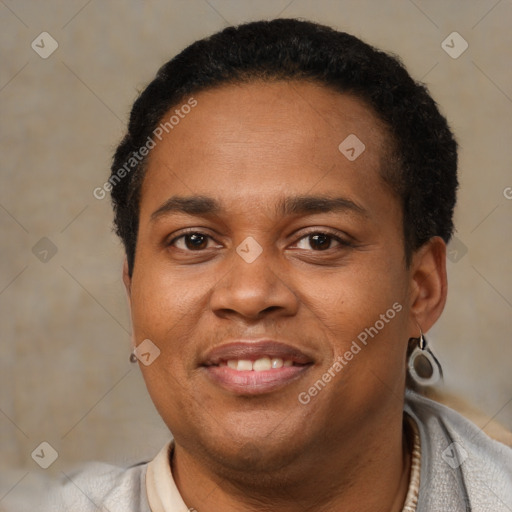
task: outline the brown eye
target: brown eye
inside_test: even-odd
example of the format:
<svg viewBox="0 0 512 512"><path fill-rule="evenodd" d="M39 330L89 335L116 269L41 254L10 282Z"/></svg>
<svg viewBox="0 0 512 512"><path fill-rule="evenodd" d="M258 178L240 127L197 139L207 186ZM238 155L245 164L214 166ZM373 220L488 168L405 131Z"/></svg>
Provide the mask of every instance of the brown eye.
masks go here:
<svg viewBox="0 0 512 512"><path fill-rule="evenodd" d="M173 240L172 244L181 249L194 251L201 250L207 248L210 237L204 234L200 233L188 233Z"/></svg>
<svg viewBox="0 0 512 512"><path fill-rule="evenodd" d="M311 247L316 250L325 250L330 248L332 237L326 234L320 233L309 235L309 242Z"/></svg>
<svg viewBox="0 0 512 512"><path fill-rule="evenodd" d="M332 235L328 233L320 232L314 232L304 236L297 242L296 246L301 249L317 251L325 251L332 248L334 242L339 245L345 245L339 237Z"/></svg>
<svg viewBox="0 0 512 512"><path fill-rule="evenodd" d="M185 243L188 249L194 250L199 249L205 248L208 244L208 237L205 236L199 233L193 233L185 236Z"/></svg>

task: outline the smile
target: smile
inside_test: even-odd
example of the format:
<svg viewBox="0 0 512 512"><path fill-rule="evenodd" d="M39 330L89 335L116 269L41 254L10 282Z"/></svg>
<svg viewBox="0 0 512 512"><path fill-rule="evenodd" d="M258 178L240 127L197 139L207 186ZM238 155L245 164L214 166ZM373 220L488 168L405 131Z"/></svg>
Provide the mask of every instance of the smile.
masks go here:
<svg viewBox="0 0 512 512"><path fill-rule="evenodd" d="M223 345L211 351L202 365L208 376L215 384L232 393L242 395L258 395L272 392L300 379L313 364L313 360L298 349L282 343L266 340L254 342L240 341Z"/></svg>
<svg viewBox="0 0 512 512"><path fill-rule="evenodd" d="M240 371L254 371L258 372L285 367L293 366L293 361L289 359L285 360L278 358L263 357L254 361L243 359L238 359L240 360L232 359L227 361L221 361L219 366L227 366L230 368Z"/></svg>

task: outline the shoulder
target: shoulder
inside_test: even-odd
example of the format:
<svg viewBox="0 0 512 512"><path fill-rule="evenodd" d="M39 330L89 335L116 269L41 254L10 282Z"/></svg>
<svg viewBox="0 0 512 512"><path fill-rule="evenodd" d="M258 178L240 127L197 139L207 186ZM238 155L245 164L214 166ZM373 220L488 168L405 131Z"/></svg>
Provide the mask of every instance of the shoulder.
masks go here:
<svg viewBox="0 0 512 512"><path fill-rule="evenodd" d="M147 464L143 463L127 468L122 468L105 464L96 463L91 467L87 467L80 471L65 476L63 480L63 488L61 493L67 503L70 499L74 501L79 499L83 507L77 508L77 510L105 511L114 512L124 512L135 511L145 512L150 510L146 496L145 477Z"/></svg>
<svg viewBox="0 0 512 512"><path fill-rule="evenodd" d="M425 494L431 495L425 501L438 501L442 503L457 503L461 506L455 510L465 510L468 504L474 510L500 510L505 505L512 508L512 448L490 438L474 424L452 409L436 402L413 393L407 392L405 410L415 419L419 427L422 447L421 482ZM425 506L425 510L432 509Z"/></svg>
<svg viewBox="0 0 512 512"><path fill-rule="evenodd" d="M143 463L127 468L118 467L108 464L95 462L86 464L79 469L69 472L63 472L58 482L45 482L45 488L44 492L37 493L37 498L26 496L13 496L8 509L13 512L26 512L36 510L44 512L150 512L146 494L145 479L147 464Z"/></svg>

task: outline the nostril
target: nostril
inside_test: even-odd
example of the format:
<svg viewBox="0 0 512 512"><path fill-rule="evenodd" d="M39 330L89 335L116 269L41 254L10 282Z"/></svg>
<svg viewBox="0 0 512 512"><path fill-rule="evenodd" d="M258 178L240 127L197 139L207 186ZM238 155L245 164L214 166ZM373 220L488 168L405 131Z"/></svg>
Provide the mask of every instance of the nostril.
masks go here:
<svg viewBox="0 0 512 512"><path fill-rule="evenodd" d="M282 308L279 306L270 306L266 308L261 312L264 313L268 313L280 310Z"/></svg>

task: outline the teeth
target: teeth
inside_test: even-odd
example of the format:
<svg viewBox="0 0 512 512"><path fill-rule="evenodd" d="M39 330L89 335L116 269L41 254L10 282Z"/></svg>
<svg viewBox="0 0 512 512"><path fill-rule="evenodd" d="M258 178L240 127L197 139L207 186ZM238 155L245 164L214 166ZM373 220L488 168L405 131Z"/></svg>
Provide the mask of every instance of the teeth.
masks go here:
<svg viewBox="0 0 512 512"><path fill-rule="evenodd" d="M226 362L219 363L219 366L225 366L240 371L267 371L273 369L278 369L282 367L289 367L293 366L293 362L290 360L284 360L280 358L270 358L265 356L255 361L247 360L229 360Z"/></svg>
<svg viewBox="0 0 512 512"><path fill-rule="evenodd" d="M277 369L283 367L283 360L280 358L273 358L271 362L271 365L273 369Z"/></svg>
<svg viewBox="0 0 512 512"><path fill-rule="evenodd" d="M266 371L271 369L272 365L271 361L268 357L264 357L257 360L253 363L253 370L256 371Z"/></svg>
<svg viewBox="0 0 512 512"><path fill-rule="evenodd" d="M253 365L252 361L248 360L240 360L238 361L237 370L240 371L250 371L253 369Z"/></svg>

